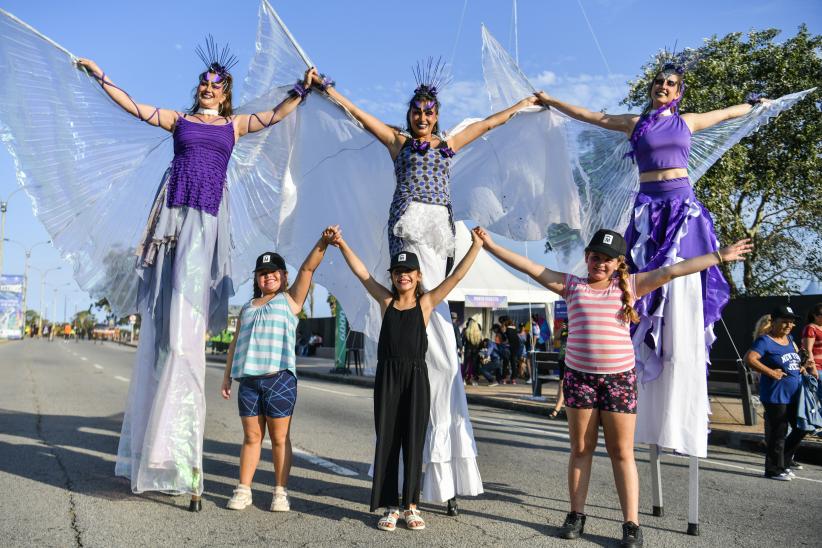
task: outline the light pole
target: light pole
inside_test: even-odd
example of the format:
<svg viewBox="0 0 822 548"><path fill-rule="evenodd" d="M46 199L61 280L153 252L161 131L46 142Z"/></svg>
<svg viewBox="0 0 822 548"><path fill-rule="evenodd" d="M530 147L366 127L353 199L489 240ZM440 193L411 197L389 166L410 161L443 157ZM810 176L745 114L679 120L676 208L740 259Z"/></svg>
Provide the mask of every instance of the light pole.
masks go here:
<svg viewBox="0 0 822 548"><path fill-rule="evenodd" d="M35 267L35 270L38 270L41 274L41 286L39 298L40 300L39 307L40 315L38 323L38 333L41 338L42 336L43 307L43 297L45 290L45 282L46 276L49 272L59 270L63 267L60 266L52 268L41 271Z"/></svg>
<svg viewBox="0 0 822 548"><path fill-rule="evenodd" d="M32 250L38 246L43 245L50 244L51 240L42 241L34 244L27 248L23 243L13 239L5 238L2 241L16 244L23 248L25 253L24 272L23 295L23 305L24 319L27 309L27 301L28 279L29 261L31 256Z"/></svg>
<svg viewBox="0 0 822 548"><path fill-rule="evenodd" d="M6 214L8 206L8 203L12 196L23 189L20 187L11 192L5 200L0 200L0 277L3 272L3 255L4 231Z"/></svg>

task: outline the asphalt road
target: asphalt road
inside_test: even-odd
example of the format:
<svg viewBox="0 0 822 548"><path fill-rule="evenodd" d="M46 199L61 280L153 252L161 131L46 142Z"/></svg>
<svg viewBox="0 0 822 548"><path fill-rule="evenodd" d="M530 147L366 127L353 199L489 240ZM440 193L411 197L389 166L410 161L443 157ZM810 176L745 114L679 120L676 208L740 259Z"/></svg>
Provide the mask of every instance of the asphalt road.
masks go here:
<svg viewBox="0 0 822 548"><path fill-rule="evenodd" d="M217 395L223 367L209 363L207 376L208 404L204 465L206 491L202 513L187 513L188 498L154 494L133 496L126 481L113 476L114 459L134 354L133 349L107 344L26 341L0 344L0 541L5 546L238 546L271 544L325 546L389 545L472 546L614 546L621 533L621 516L607 456L602 445L596 455L587 509L586 537L572 542L554 538L568 508L565 474L568 451L566 425L535 416L471 405L486 494L461 501L461 515L448 518L442 506L422 506L429 527L418 533L399 528L391 534L375 530L376 515L368 511L370 483L367 473L373 449L372 403L370 389L301 379L292 433L295 457L289 489L293 511L282 515L269 512L274 474L268 444L253 485L254 505L239 513L223 508L236 484L241 431L235 401L225 402ZM664 458L665 517L652 518L647 450L637 448L641 485L641 519L647 546L818 546L822 537L822 467L806 465L793 482L777 482L761 478L763 456L714 447L701 466L701 537L685 536L687 516L687 459L671 455Z"/></svg>

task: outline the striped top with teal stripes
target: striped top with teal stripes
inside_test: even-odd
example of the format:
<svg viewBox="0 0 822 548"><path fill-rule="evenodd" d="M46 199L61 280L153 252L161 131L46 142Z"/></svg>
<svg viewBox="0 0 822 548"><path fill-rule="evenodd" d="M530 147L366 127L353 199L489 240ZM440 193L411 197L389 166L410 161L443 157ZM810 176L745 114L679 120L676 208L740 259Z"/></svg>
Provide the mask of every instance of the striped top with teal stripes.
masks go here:
<svg viewBox="0 0 822 548"><path fill-rule="evenodd" d="M239 318L238 336L235 348L231 372L231 378L238 378L273 374L285 370L291 371L296 377L296 366L295 347L298 318L291 310L285 293L280 293L262 306L254 306L251 301L242 306Z"/></svg>

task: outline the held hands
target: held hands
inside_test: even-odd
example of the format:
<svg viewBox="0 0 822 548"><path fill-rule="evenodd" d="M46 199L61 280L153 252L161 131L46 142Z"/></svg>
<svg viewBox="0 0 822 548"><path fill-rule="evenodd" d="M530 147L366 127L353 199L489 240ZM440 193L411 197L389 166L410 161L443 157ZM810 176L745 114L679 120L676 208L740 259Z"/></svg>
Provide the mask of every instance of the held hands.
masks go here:
<svg viewBox="0 0 822 548"><path fill-rule="evenodd" d="M472 242L471 248L482 248L484 244L483 240L478 233L478 230L483 230L479 227L475 227L471 232Z"/></svg>
<svg viewBox="0 0 822 548"><path fill-rule="evenodd" d="M472 245L476 245L477 240L479 240L483 246L488 247L494 243L489 233L479 226L477 226L471 231L472 237Z"/></svg>
<svg viewBox="0 0 822 548"><path fill-rule="evenodd" d="M738 241L731 245L718 250L717 252L722 262L729 262L741 260L743 259L745 254L749 253L753 248L750 238Z"/></svg>
<svg viewBox="0 0 822 548"><path fill-rule="evenodd" d="M534 93L534 97L538 100L538 103L546 107L550 107L550 101L553 98L543 91L538 91Z"/></svg>
<svg viewBox="0 0 822 548"><path fill-rule="evenodd" d="M221 394L224 399L230 399L232 379L229 377L224 377L221 386Z"/></svg>
<svg viewBox="0 0 822 548"><path fill-rule="evenodd" d="M335 243L337 239L341 239L341 231L339 225L330 225L325 229L324 229L321 235L321 239L324 246L332 245L336 246L339 245Z"/></svg>
<svg viewBox="0 0 822 548"><path fill-rule="evenodd" d="M524 108L534 106L541 106L542 104L540 100L536 95L532 95L524 98L519 103L520 108Z"/></svg>
<svg viewBox="0 0 822 548"><path fill-rule="evenodd" d="M320 77L316 67L309 67L304 74L304 78L303 85L306 89L310 89L312 85L317 83L321 83Z"/></svg>
<svg viewBox="0 0 822 548"><path fill-rule="evenodd" d="M99 77L102 76L102 71L97 64L93 61L89 59L83 58L78 58L75 62L78 68L85 68L91 76Z"/></svg>

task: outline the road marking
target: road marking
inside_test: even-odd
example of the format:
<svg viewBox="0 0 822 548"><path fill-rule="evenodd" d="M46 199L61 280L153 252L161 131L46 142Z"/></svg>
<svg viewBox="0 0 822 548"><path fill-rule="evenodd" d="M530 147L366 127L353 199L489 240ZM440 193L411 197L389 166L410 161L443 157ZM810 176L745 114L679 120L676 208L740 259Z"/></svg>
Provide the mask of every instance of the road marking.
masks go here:
<svg viewBox="0 0 822 548"><path fill-rule="evenodd" d="M360 474L353 470L341 466L335 463L299 448L292 446L292 454L315 465L319 466L339 475L354 477L358 476ZM270 447L271 443L270 439L265 439L263 444Z"/></svg>
<svg viewBox="0 0 822 548"><path fill-rule="evenodd" d="M81 357L79 358L83 361L87 361L89 360L85 357Z"/></svg>
<svg viewBox="0 0 822 548"><path fill-rule="evenodd" d="M527 432L536 434L542 436L552 437L565 440L571 439L567 433L531 428L522 426L503 419L490 420L477 417L471 419L472 423L485 424L493 426L511 426L517 429L511 432L513 434L520 432Z"/></svg>
<svg viewBox="0 0 822 548"><path fill-rule="evenodd" d="M115 379L124 382L129 382L129 379L121 376L114 376Z"/></svg>
<svg viewBox="0 0 822 548"><path fill-rule="evenodd" d="M754 468L743 466L735 465L719 461L715 461L707 458L700 458L699 461L716 465L742 470L753 472L759 475L763 472L761 468ZM797 475L793 480L803 480L818 483L822 483L822 480L813 479L800 476ZM689 459L688 455L671 455L681 459Z"/></svg>
<svg viewBox="0 0 822 548"><path fill-rule="evenodd" d="M298 387L311 389L335 394L349 397L362 398L373 399L373 396L367 396L363 394L355 394L333 390L316 386L303 380Z"/></svg>
<svg viewBox="0 0 822 548"><path fill-rule="evenodd" d="M100 370L104 369L102 368L104 367L96 363L93 364L93 365L96 369Z"/></svg>

